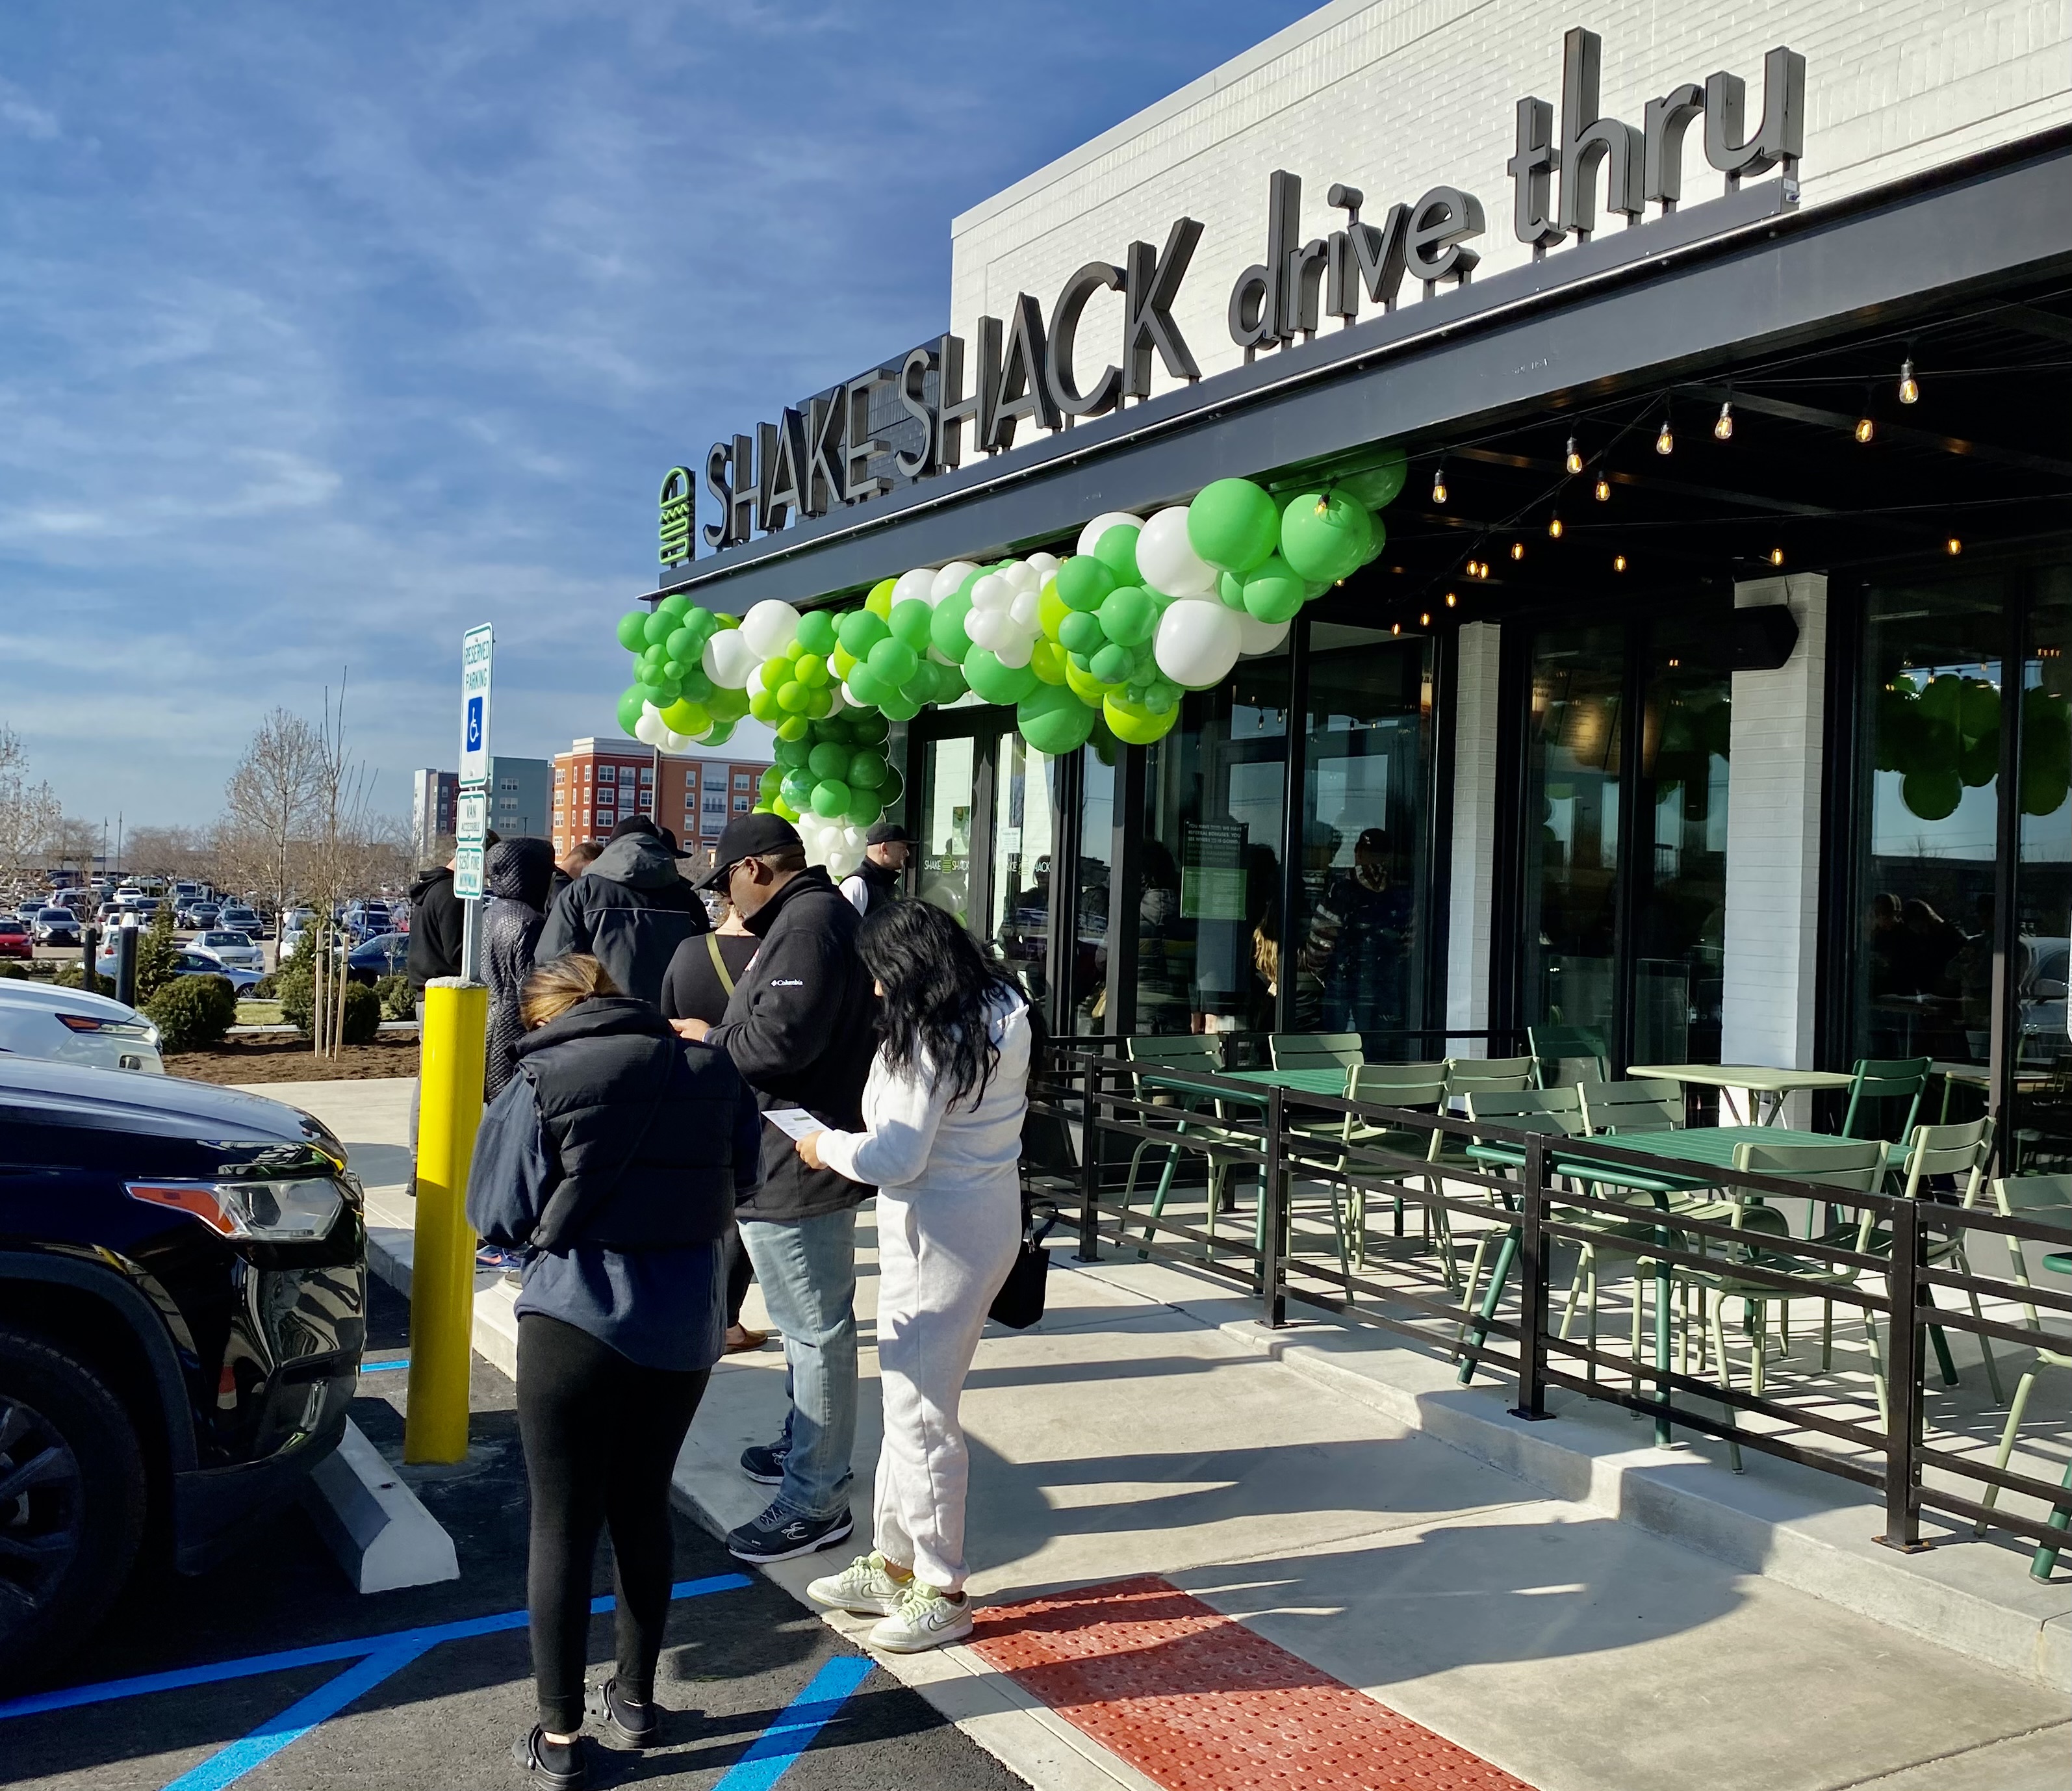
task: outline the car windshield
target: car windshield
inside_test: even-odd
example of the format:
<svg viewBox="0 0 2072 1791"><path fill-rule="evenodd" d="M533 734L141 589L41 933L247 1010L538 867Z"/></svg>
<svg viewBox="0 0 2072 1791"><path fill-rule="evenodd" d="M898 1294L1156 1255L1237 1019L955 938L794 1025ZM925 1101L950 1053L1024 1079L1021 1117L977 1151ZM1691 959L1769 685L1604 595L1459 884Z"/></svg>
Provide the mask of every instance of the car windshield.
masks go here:
<svg viewBox="0 0 2072 1791"><path fill-rule="evenodd" d="M0 933L9 934L21 934L27 930L23 924L17 919L0 919Z"/></svg>
<svg viewBox="0 0 2072 1791"><path fill-rule="evenodd" d="M60 908L47 908L41 911L39 919L46 921L72 922L75 917L69 909Z"/></svg>

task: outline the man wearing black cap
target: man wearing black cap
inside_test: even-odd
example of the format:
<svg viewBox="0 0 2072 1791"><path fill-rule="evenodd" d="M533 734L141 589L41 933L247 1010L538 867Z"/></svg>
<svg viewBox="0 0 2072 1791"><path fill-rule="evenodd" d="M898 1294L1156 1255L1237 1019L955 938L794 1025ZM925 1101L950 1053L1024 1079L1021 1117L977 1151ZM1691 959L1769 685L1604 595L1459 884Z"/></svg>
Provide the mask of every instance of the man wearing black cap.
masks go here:
<svg viewBox="0 0 2072 1791"><path fill-rule="evenodd" d="M710 920L696 891L678 872L675 838L645 815L635 814L619 821L603 851L553 900L536 951L540 963L573 953L597 957L621 991L659 1006L664 974L679 943L710 928Z"/></svg>
<svg viewBox="0 0 2072 1791"><path fill-rule="evenodd" d="M840 891L864 917L898 899L900 881L910 855L911 838L900 823L883 820L871 826L866 834L866 848L859 869L840 884Z"/></svg>
<svg viewBox="0 0 2072 1791"><path fill-rule="evenodd" d="M746 1451L741 1464L751 1479L779 1488L767 1510L726 1538L731 1553L748 1561L774 1562L833 1545L850 1534L850 1461L856 1427L855 1208L876 1191L804 1163L784 1130L764 1124L761 1185L737 1210L742 1236L771 1317L784 1336L791 1404L779 1440ZM766 1112L802 1109L814 1123L844 1130L861 1129L861 1094L876 1048L874 985L857 955L860 918L820 867L808 867L796 830L774 813L752 813L732 819L717 842L714 867L700 886L723 889L760 946L716 1026L689 1018L670 1022L680 1033L726 1050Z"/></svg>

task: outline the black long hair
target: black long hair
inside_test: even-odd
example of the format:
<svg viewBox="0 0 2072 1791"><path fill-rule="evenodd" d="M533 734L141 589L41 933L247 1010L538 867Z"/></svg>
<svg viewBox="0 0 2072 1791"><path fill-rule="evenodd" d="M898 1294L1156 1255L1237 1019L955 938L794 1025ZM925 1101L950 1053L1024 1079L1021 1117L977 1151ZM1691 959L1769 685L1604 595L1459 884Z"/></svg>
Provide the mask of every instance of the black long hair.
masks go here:
<svg viewBox="0 0 2072 1791"><path fill-rule="evenodd" d="M893 1068L919 1073L924 1053L953 1102L968 1098L973 1107L982 1098L1000 1054L989 1034L989 1011L1003 990L1020 996L1019 986L1004 969L988 960L971 934L952 915L925 900L894 902L875 912L864 921L857 945L864 965L882 987L883 1055Z"/></svg>

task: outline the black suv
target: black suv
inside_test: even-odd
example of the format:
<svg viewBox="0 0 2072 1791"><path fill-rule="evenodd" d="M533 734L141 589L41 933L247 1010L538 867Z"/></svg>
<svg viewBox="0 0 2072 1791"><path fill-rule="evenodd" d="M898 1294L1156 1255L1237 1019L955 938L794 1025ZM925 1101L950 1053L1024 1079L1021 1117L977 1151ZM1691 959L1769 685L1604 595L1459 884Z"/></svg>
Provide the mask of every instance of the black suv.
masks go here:
<svg viewBox="0 0 2072 1791"><path fill-rule="evenodd" d="M33 1662L40 1674L88 1632L125 1583L142 1542L168 1548L176 1567L197 1571L229 1551L244 1519L289 1496L340 1439L365 1337L365 1237L362 1193L335 1135L313 1118L276 1101L194 1081L0 1056L0 1687Z"/></svg>

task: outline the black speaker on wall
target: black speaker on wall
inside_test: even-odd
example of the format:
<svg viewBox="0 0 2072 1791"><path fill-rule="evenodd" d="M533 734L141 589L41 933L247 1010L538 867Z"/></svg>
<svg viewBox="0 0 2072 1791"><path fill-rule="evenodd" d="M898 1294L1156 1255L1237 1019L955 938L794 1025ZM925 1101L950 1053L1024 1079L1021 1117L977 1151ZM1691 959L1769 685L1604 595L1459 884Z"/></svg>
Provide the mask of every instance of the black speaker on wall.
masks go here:
<svg viewBox="0 0 2072 1791"><path fill-rule="evenodd" d="M1733 613L1729 636L1729 669L1734 671L1765 671L1779 669L1789 661L1799 640L1799 626L1790 610L1782 604L1737 609Z"/></svg>

